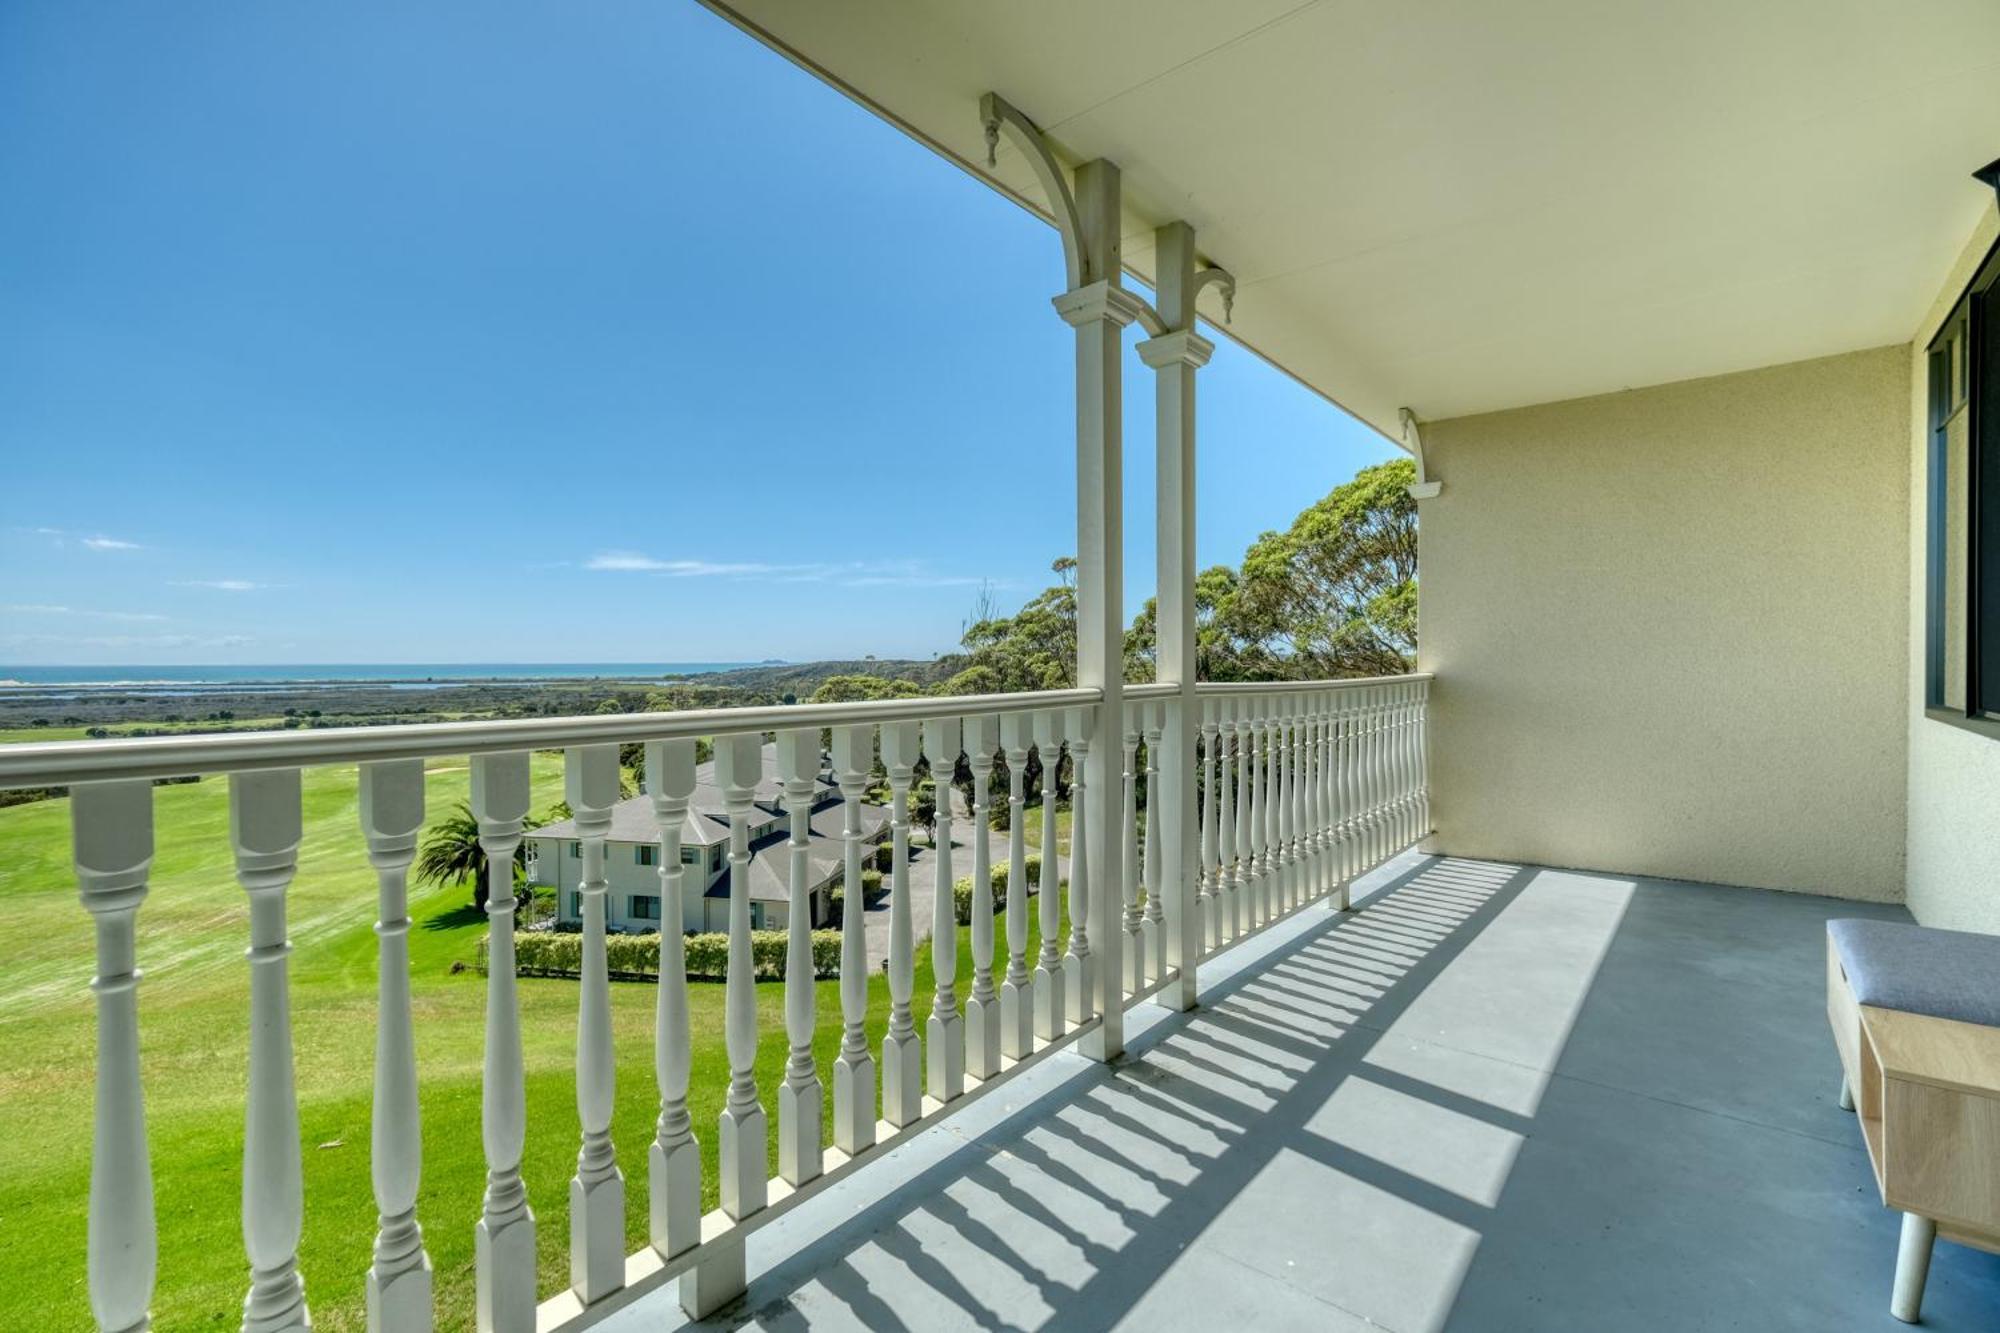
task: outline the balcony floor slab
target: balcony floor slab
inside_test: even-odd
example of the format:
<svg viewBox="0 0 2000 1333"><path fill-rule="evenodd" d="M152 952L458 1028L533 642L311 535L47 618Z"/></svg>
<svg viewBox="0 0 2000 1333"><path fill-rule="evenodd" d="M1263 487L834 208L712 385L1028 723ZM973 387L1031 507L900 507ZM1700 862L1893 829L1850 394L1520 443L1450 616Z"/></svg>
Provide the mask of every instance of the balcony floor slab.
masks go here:
<svg viewBox="0 0 2000 1333"><path fill-rule="evenodd" d="M1147 1006L1129 1019L1127 1057L1108 1069L1063 1052L749 1238L750 1293L701 1328L1113 1330L1174 1328L1464 1330L1885 1329L1899 1220L1878 1203L1853 1118L1833 1105L1840 1073L1823 1013L1823 922L1841 914L1901 918L1898 907L1411 854L1368 876L1347 916L1314 908L1204 965L1202 1006L1186 1015ZM2000 1257L1940 1244L1925 1302L1926 1328L1991 1329L2000 1319ZM664 1291L599 1324L612 1333L656 1333L685 1323Z"/></svg>

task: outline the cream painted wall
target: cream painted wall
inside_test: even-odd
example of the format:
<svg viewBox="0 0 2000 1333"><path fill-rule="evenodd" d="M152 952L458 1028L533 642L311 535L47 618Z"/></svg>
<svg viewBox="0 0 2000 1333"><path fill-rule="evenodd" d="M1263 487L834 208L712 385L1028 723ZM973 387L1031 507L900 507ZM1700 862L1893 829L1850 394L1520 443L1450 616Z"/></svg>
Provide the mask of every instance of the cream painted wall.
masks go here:
<svg viewBox="0 0 2000 1333"><path fill-rule="evenodd" d="M1420 664L1439 676L1433 688L1432 777L1437 849L1452 854L1887 900L1900 899L1904 885L1909 512L1910 350L1901 345L1743 373L1430 424L1423 429L1428 465L1444 492L1421 505Z"/></svg>
<svg viewBox="0 0 2000 1333"><path fill-rule="evenodd" d="M1912 630L1907 668L1909 745L1908 784L1907 904L1920 923L2000 934L2000 741L1926 718L1923 699L1924 550L1927 423L1925 348L2000 231L2000 210L1989 209L1928 313L1912 345L1907 488L1910 501L1909 601Z"/></svg>

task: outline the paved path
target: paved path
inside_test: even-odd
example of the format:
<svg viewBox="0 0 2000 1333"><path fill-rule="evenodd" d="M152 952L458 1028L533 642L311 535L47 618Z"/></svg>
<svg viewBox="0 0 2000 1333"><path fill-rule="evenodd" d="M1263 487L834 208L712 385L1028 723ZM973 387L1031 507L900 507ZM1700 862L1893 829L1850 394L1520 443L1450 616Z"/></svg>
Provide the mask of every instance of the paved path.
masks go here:
<svg viewBox="0 0 2000 1333"><path fill-rule="evenodd" d="M913 938L917 944L927 940L931 933L937 860L934 849L919 842L913 842L910 862ZM880 970L888 956L890 937L890 896L885 890L868 909L865 918L868 954L872 969ZM961 825L955 826L952 847L953 872L956 878L969 875L972 859L969 832ZM996 863L1005 865L1007 853L1006 834L995 832L991 847ZM1060 874L1067 877L1069 860L1059 857Z"/></svg>

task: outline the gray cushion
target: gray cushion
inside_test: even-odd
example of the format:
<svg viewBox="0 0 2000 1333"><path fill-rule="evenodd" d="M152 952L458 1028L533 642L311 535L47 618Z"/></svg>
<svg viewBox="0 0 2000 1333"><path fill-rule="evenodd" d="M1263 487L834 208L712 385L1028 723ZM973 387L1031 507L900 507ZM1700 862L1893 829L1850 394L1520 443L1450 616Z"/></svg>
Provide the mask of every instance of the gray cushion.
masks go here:
<svg viewBox="0 0 2000 1333"><path fill-rule="evenodd" d="M1829 920L1827 929L1858 1003L2000 1028L2000 936L1940 929L1899 922L1856 919Z"/></svg>

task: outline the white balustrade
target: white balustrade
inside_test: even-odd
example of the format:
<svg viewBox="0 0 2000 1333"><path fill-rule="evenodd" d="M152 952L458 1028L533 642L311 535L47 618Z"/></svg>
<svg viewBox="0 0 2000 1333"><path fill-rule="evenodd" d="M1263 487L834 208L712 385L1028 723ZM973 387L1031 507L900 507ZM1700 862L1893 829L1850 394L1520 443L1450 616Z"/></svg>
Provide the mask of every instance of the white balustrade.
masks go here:
<svg viewBox="0 0 2000 1333"><path fill-rule="evenodd" d="M250 903L250 1032L244 1150L243 1233L252 1276L243 1316L244 1333L274 1333L311 1327L296 1255L303 1224L303 1183L289 1006L285 894L295 874L302 831L300 770L289 768L235 773L230 783L230 829L238 878Z"/></svg>
<svg viewBox="0 0 2000 1333"><path fill-rule="evenodd" d="M670 1258L691 1250L700 1242L700 1150L687 1106L692 1053L683 933L685 876L681 854L684 827L696 782L695 741L685 739L647 742L645 749L647 782L659 840L659 871L661 883L661 956L655 1020L655 1067L660 1106L654 1142L649 1151L649 1241L662 1256Z"/></svg>
<svg viewBox="0 0 2000 1333"><path fill-rule="evenodd" d="M525 1140L525 1075L515 977L513 864L531 799L529 756L524 752L474 755L470 775L471 804L487 866L488 964L482 1104L482 1139L489 1171L480 1219L475 1229L475 1324L480 1333L533 1333L535 1327L536 1225L520 1170Z"/></svg>
<svg viewBox="0 0 2000 1333"><path fill-rule="evenodd" d="M1000 1052L1008 1060L1018 1060L1033 1052L1033 1008L1032 983L1026 960L1028 929L1027 878L1025 859L1026 810L1025 805L1026 768L1032 742L1032 716L1016 712L1000 717L1001 748L1007 762L1009 827L1006 911L1006 935L1008 959L1001 988Z"/></svg>
<svg viewBox="0 0 2000 1333"><path fill-rule="evenodd" d="M898 1128L914 1124L922 1115L924 1069L921 1038L912 1015L915 957L909 859L909 800L915 765L920 755L919 724L913 721L885 723L880 730L881 757L890 782L892 850L888 981L892 1007L883 1043L882 1072L883 1119Z"/></svg>
<svg viewBox="0 0 2000 1333"><path fill-rule="evenodd" d="M80 783L71 792L74 860L82 904L92 917L96 950L95 975L91 983L98 1018L93 1149L88 1206L88 1294L95 1320L104 1333L137 1333L150 1327L148 1310L156 1275L157 1239L140 1067L137 1004L136 927L138 910L146 895L153 850L152 786L149 779Z"/></svg>
<svg viewBox="0 0 2000 1333"><path fill-rule="evenodd" d="M570 1191L571 1287L585 1303L604 1298L623 1286L625 1181L616 1161L610 1129L615 1097L615 1068L612 1042L606 937L608 896L605 862L612 807L621 795L617 746L597 744L570 748L565 755L565 794L578 832L582 864L579 891L582 913L576 1094L582 1141Z"/></svg>
<svg viewBox="0 0 2000 1333"><path fill-rule="evenodd" d="M1058 829L1058 777L1060 772L1063 715L1055 710L1044 710L1035 716L1034 739L1042 774L1041 858L1036 888L1040 942L1032 983L1034 999L1034 1035L1044 1041L1054 1041L1063 1035L1066 1025L1061 944L1061 880Z"/></svg>
<svg viewBox="0 0 2000 1333"><path fill-rule="evenodd" d="M488 1175L474 1242L474 1325L484 1333L569 1329L578 1312L678 1276L684 1308L704 1316L744 1291L744 1235L774 1214L767 1125L754 1076L758 1040L748 867L764 732L774 732L791 842L784 1009L788 1056L778 1096L782 1207L854 1168L877 1140L875 1062L867 1041L869 963L862 887L863 811L879 727L890 792L889 1021L882 1051L884 1121L899 1132L945 1112L1040 1053L1096 1031L1109 1044L1102 997L1153 990L1169 971L1322 897L1344 908L1351 880L1430 832L1425 677L1293 685L1199 685L1191 728L1174 723L1155 688L1125 701L1109 734L1091 690L1015 699L957 699L199 738L167 748L144 742L0 748L0 785L70 787L79 893L96 926L97 1100L89 1217L89 1302L101 1330L148 1328L157 1250L139 1059L136 927L152 856L152 778L190 771L230 773L231 841L249 908L251 1045L245 1111L243 1226L252 1275L242 1325L252 1333L310 1327L297 1255L305 1208L287 982L286 892L299 863L302 765L356 763L362 840L377 878L378 993L371 1171L377 1218L365 1280L369 1329L413 1333L432 1328L434 1276L416 1211L423 1167L407 880L423 826L426 757L471 754L471 797L489 892L481 1132ZM531 801L529 750L567 749L565 784L581 854L582 928L575 1085L582 1139L571 1194L571 1289L537 1309L535 1220L521 1175L527 1104L514 947L514 863ZM614 1066L608 962L607 840L619 794L617 744L645 740L648 794L658 838L662 930L654 1053L660 1108L649 1156L649 1257L623 1255L623 1180L612 1147ZM719 1124L719 1211L701 1216L701 1149L688 1110L693 1047L681 928L694 905L681 852L696 787L695 736L712 736L729 829L729 931L723 1008L729 1084ZM822 1152L812 936L811 810L819 791L821 728L831 729L849 899L840 948L841 1048L833 1073L835 1157ZM918 765L927 758L938 793L931 951L936 986L923 1034L917 1030L908 804ZM1193 902L1199 931L1166 958L1159 948L1186 905L1169 875L1167 783L1185 780L1194 764ZM952 780L962 751L972 776L972 987L960 1014ZM996 747L1009 763L1005 977L996 979L989 794ZM1098 757L1098 774L1124 783L1092 900L1090 764L1092 741L1123 748ZM1030 752L1042 763L1041 870L1028 893L1025 780ZM1067 944L1056 790L1066 741L1073 770ZM1144 826L1138 801L1140 745L1146 753ZM1028 957L1029 911L1036 912L1041 948Z"/></svg>
<svg viewBox="0 0 2000 1333"><path fill-rule="evenodd" d="M965 1071L965 1031L956 996L957 928L953 870L954 776L963 744L961 720L951 717L925 720L922 733L923 746L931 768L936 814L934 842L935 878L932 926L932 953L935 990L932 1010L927 1027L927 1085L931 1098L945 1104L963 1095Z"/></svg>
<svg viewBox="0 0 2000 1333"><path fill-rule="evenodd" d="M1140 900L1143 879L1137 810L1137 754L1142 734L1140 715L1144 705L1135 701L1125 704L1122 740L1122 833L1118 841L1122 857L1121 887L1123 910L1122 988L1125 995L1137 994L1145 985L1145 954L1142 935L1143 907Z"/></svg>
<svg viewBox="0 0 2000 1333"><path fill-rule="evenodd" d="M1066 1015L1071 1027L1088 1022L1096 1013L1097 963L1090 946L1091 891L1088 839L1087 761L1090 749L1094 709L1069 709L1066 728L1072 759L1072 856L1069 903L1070 931L1063 967Z"/></svg>
<svg viewBox="0 0 2000 1333"><path fill-rule="evenodd" d="M971 819L973 844L970 919L974 975L964 1014L966 1074L984 1081L1001 1072L1001 1003L994 987L992 968L994 949L993 895L991 891L990 788L995 742L994 719L982 716L964 719L964 744L972 781Z"/></svg>
<svg viewBox="0 0 2000 1333"><path fill-rule="evenodd" d="M868 966L862 874L862 836L860 802L872 769L872 739L869 727L848 725L832 729L832 761L844 808L844 844L842 948L839 986L844 1034L834 1066L834 1146L853 1157L875 1144L876 1099L875 1072L865 1033Z"/></svg>
<svg viewBox="0 0 2000 1333"><path fill-rule="evenodd" d="M358 807L367 853L378 879L378 1016L371 1126L371 1172L378 1213L378 1230L365 1287L370 1333L425 1333L433 1327L432 1268L415 1211L421 1171L421 1134L414 1033L411 1008L407 882L424 819L425 777L423 760L404 759L362 764L359 771Z"/></svg>
<svg viewBox="0 0 2000 1333"><path fill-rule="evenodd" d="M810 854L810 818L822 759L818 728L784 730L776 735L778 768L789 825L789 858L785 1014L788 1054L784 1079L779 1089L779 1176L794 1187L818 1177L823 1169L822 1134L822 1085L814 1062L812 1046L816 1017L815 976L812 939L812 870Z"/></svg>
<svg viewBox="0 0 2000 1333"><path fill-rule="evenodd" d="M1143 850L1143 882L1145 897L1139 939L1145 982L1157 982L1166 975L1167 935L1164 911L1165 888L1163 871L1162 822L1162 781L1161 747L1165 723L1163 706L1156 702L1139 705L1145 748L1146 799Z"/></svg>
<svg viewBox="0 0 2000 1333"><path fill-rule="evenodd" d="M1201 943L1204 953L1212 951L1223 943L1220 822L1221 802L1218 785L1222 774L1219 759L1220 730L1218 701L1211 699L1202 702L1200 736L1202 767L1201 792L1201 860L1200 879Z"/></svg>
<svg viewBox="0 0 2000 1333"><path fill-rule="evenodd" d="M754 1074L757 1040L754 957L752 952L749 836L755 792L763 771L760 739L754 734L718 737L715 748L715 772L729 820L729 904L725 1007L725 1046L731 1074L727 1097L719 1116L718 1140L719 1204L731 1220L741 1220L761 1210L767 1202L768 1122L759 1098Z"/></svg>

